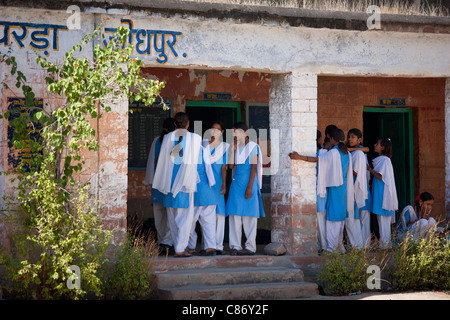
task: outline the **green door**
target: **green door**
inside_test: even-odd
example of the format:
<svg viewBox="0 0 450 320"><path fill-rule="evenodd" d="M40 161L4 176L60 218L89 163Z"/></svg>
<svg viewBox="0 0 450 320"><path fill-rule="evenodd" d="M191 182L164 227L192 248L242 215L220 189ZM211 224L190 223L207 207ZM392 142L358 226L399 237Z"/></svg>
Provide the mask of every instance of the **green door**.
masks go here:
<svg viewBox="0 0 450 320"><path fill-rule="evenodd" d="M370 161L377 156L373 151L374 145L379 138L383 137L387 137L392 140L393 148L393 154L391 159L393 167L400 212L406 205L412 203L414 195L413 173L412 126L412 113L410 108L364 108L364 144L369 147L371 151L368 156Z"/></svg>

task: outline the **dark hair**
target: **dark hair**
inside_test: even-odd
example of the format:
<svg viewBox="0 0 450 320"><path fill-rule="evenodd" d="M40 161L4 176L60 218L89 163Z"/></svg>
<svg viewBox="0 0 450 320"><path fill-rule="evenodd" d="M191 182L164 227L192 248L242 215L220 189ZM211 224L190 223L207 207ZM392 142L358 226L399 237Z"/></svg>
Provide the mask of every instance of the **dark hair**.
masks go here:
<svg viewBox="0 0 450 320"><path fill-rule="evenodd" d="M176 128L185 128L187 125L189 121L189 119L186 113L182 112L178 112L175 116L174 118L176 123Z"/></svg>
<svg viewBox="0 0 450 320"><path fill-rule="evenodd" d="M362 138L362 134L361 130L360 130L356 128L353 128L349 130L348 133L348 137L351 134L355 135L358 138Z"/></svg>
<svg viewBox="0 0 450 320"><path fill-rule="evenodd" d="M244 131L247 131L248 129L248 127L245 122L238 122L234 124L233 125L232 127L236 129L240 129Z"/></svg>
<svg viewBox="0 0 450 320"><path fill-rule="evenodd" d="M379 139L380 143L380 146L384 147L381 153L381 154L386 156L390 158L392 157L392 142L390 138L384 137Z"/></svg>
<svg viewBox="0 0 450 320"><path fill-rule="evenodd" d="M434 200L434 198L432 194L428 192L421 192L416 199L415 205L418 215L421 211L420 200L422 200L422 202L432 200Z"/></svg>
<svg viewBox="0 0 450 320"><path fill-rule="evenodd" d="M176 128L176 122L174 118L170 117L168 118L166 118L163 123L163 129L161 133L159 138L161 142L162 142L165 135L175 130Z"/></svg>
<svg viewBox="0 0 450 320"><path fill-rule="evenodd" d="M346 145L344 141L345 140L345 136L344 132L340 129L335 129L330 133L330 137L334 139L334 140L338 142L338 147L339 149L343 154L347 154L348 152L347 146Z"/></svg>
<svg viewBox="0 0 450 320"><path fill-rule="evenodd" d="M319 140L321 137L322 136L321 131L317 130L316 140L317 144L317 148L320 149L322 147L319 142Z"/></svg>
<svg viewBox="0 0 450 320"><path fill-rule="evenodd" d="M332 133L333 131L338 129L338 127L337 126L330 124L332 125L328 125L325 130L325 135L324 142L329 142L329 140L328 135Z"/></svg>
<svg viewBox="0 0 450 320"><path fill-rule="evenodd" d="M218 124L221 128L222 132L224 130L224 126L222 121L218 120L217 120L213 122L212 122L210 127L211 129L214 124Z"/></svg>

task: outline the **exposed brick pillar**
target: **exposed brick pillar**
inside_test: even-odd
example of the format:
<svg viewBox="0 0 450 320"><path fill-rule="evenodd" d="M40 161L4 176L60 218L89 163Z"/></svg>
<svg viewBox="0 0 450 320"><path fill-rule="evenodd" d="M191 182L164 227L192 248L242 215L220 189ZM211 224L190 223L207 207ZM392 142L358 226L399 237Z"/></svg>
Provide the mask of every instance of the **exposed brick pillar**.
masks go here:
<svg viewBox="0 0 450 320"><path fill-rule="evenodd" d="M287 156L292 150L304 155L316 156L317 104L317 74L307 74L293 73L281 75L273 75L270 93L270 128L279 130L279 140L270 142L279 147L279 170L273 175L271 188L272 192L272 243L277 243L285 245L288 254L297 255L309 255L317 253L316 217L316 164L300 161L293 161Z"/></svg>
<svg viewBox="0 0 450 320"><path fill-rule="evenodd" d="M445 207L446 215L445 213L446 218L450 218L450 78L446 78L445 95L445 180L446 184L445 195Z"/></svg>
<svg viewBox="0 0 450 320"><path fill-rule="evenodd" d="M108 112L101 112L102 117L99 119L98 132L99 147L98 158L98 180L99 186L98 193L98 197L100 201L100 216L105 227L110 230L114 230L113 244L121 243L125 239L127 224L127 194L128 154L128 100L121 99L110 105L112 111Z"/></svg>

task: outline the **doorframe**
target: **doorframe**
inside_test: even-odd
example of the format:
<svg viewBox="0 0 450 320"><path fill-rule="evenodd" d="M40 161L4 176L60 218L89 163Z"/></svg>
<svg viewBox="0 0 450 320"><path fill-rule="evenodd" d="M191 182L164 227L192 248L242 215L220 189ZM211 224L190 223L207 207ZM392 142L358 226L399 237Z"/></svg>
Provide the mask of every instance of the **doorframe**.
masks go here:
<svg viewBox="0 0 450 320"><path fill-rule="evenodd" d="M410 188L409 189L409 193L410 201L414 200L414 170L413 166L414 162L413 155L413 140L414 136L413 125L413 112L411 107L391 107L387 108L383 107L372 107L368 106L363 108L363 112L384 113L400 113L407 114L407 119L404 118L405 123L404 124L408 126L408 136L407 140L409 152L409 165L410 169L409 170L410 178L409 184Z"/></svg>
<svg viewBox="0 0 450 320"><path fill-rule="evenodd" d="M185 107L224 107L229 108L236 109L237 121L241 121L241 113L240 111L241 107L241 103L239 102L231 102L217 101L191 100L186 100L185 103Z"/></svg>

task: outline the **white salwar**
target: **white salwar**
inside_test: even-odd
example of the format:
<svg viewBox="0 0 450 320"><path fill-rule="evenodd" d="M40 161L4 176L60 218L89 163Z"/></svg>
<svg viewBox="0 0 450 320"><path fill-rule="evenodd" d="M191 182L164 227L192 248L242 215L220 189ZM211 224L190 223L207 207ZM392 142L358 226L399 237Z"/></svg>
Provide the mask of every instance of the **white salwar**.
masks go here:
<svg viewBox="0 0 450 320"><path fill-rule="evenodd" d="M209 206L202 206L194 207L194 217L189 240L188 247L190 249L195 249L196 247L198 237L195 230L197 221L199 222L202 232L203 250L214 248L216 248L216 213L215 215L216 207L214 204Z"/></svg>
<svg viewBox="0 0 450 320"><path fill-rule="evenodd" d="M190 192L189 197L189 202L191 205L187 208L173 208L167 207L167 212L169 225L174 245L175 252L179 253L184 252L187 247L189 242L190 236L191 227L193 223L194 213L194 194Z"/></svg>
<svg viewBox="0 0 450 320"><path fill-rule="evenodd" d="M257 248L256 245L257 219L258 218L252 217L231 215L229 217L229 228L230 226L229 235L229 245L231 250L242 250L242 227L246 238L245 248L250 251L255 252Z"/></svg>

